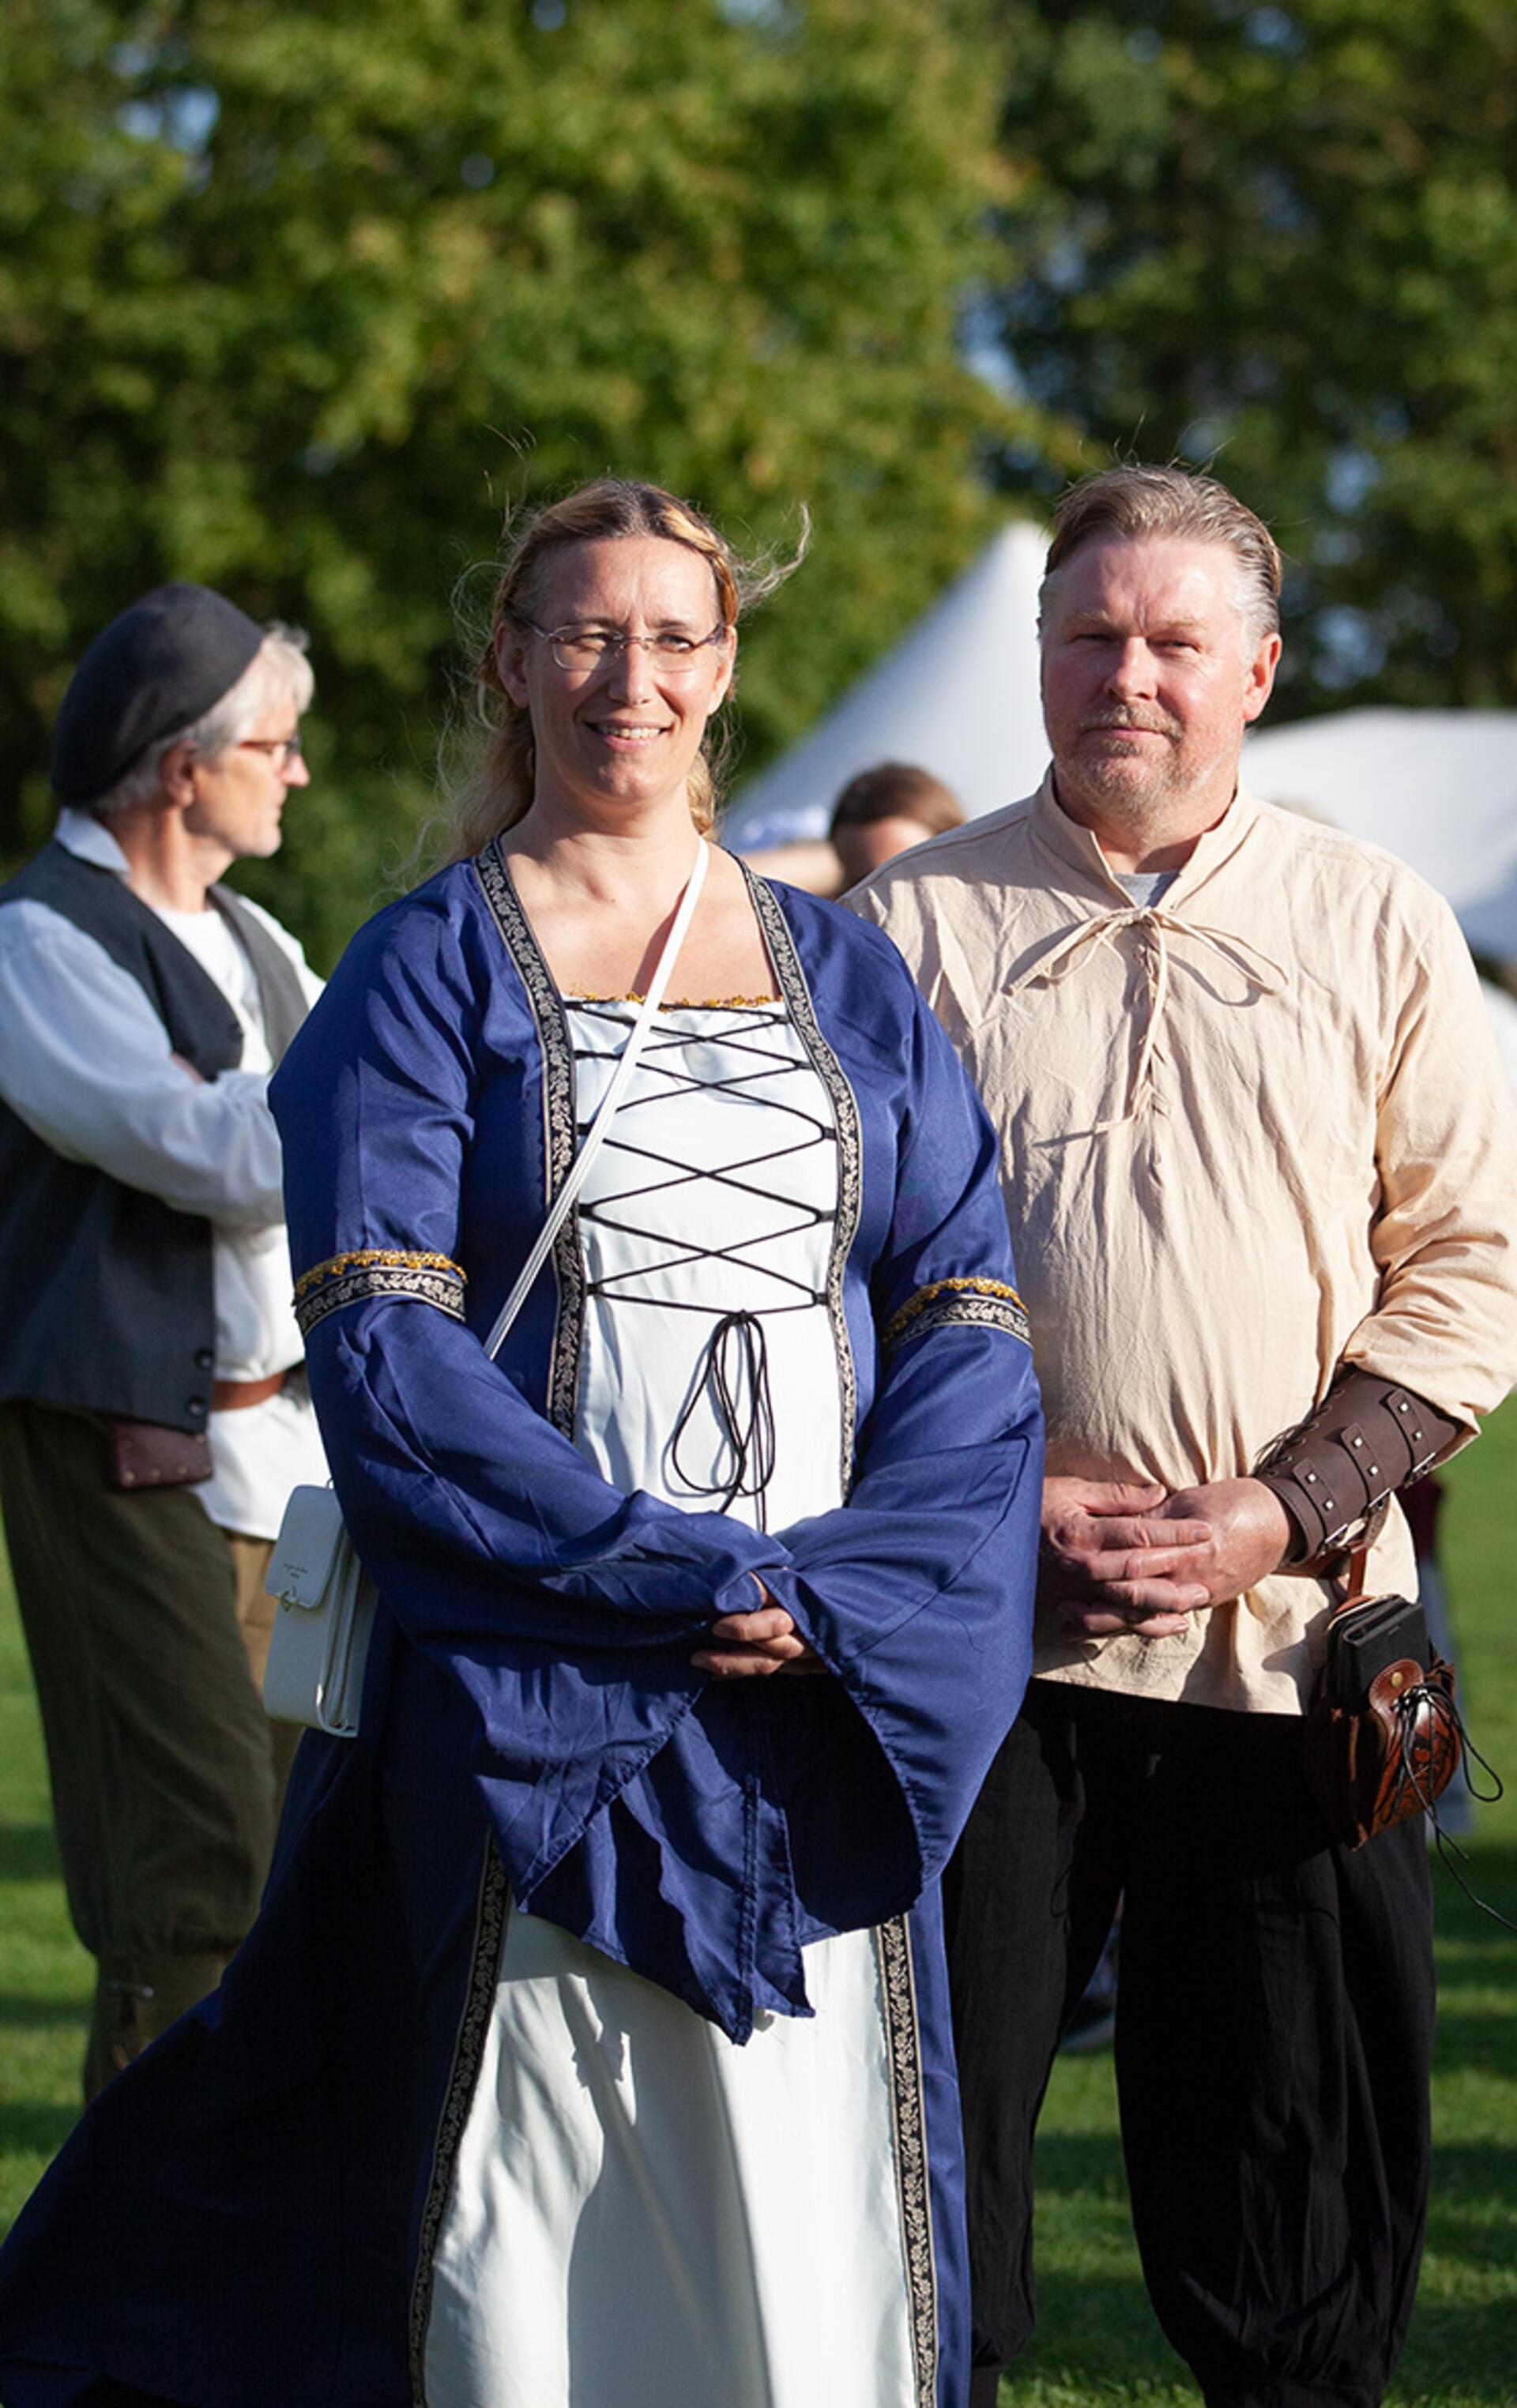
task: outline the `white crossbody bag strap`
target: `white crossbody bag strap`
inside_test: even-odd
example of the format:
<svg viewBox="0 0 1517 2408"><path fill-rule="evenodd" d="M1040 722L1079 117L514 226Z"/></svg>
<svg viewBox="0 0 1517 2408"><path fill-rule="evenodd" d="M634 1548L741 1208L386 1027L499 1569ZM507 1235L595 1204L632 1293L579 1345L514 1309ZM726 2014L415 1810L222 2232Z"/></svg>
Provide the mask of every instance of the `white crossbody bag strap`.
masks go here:
<svg viewBox="0 0 1517 2408"><path fill-rule="evenodd" d="M709 848L703 839L698 844L695 861L672 925L614 1073L583 1143L552 1204L540 1233L486 1341L486 1354L494 1358L524 1303L567 1215L575 1204L627 1090L695 910L707 871Z"/></svg>

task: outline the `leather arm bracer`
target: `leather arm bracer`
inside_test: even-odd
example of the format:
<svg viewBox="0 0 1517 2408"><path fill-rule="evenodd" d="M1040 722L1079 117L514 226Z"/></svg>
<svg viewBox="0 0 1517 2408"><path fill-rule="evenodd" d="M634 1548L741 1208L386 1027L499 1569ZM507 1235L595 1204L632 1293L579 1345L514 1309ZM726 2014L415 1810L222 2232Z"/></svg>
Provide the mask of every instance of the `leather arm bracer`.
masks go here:
<svg viewBox="0 0 1517 2408"><path fill-rule="evenodd" d="M1460 1425L1406 1388L1367 1372L1352 1369L1341 1374L1313 1415L1270 1445L1253 1472L1278 1497L1293 1526L1293 1542L1281 1569L1314 1572L1325 1569L1350 1546L1371 1537L1389 1497L1430 1468L1459 1434Z"/></svg>

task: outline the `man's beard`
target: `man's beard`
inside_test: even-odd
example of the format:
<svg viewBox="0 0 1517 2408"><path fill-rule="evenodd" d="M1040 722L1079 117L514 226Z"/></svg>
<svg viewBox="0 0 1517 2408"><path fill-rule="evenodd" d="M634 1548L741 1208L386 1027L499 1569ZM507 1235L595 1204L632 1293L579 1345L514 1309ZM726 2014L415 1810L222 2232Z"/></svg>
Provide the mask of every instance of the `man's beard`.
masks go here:
<svg viewBox="0 0 1517 2408"><path fill-rule="evenodd" d="M1176 796L1185 794L1196 781L1193 769L1181 759L1180 740L1183 729L1168 716L1123 713L1088 720L1081 724L1081 736L1102 730L1138 730L1169 738L1156 758L1145 765L1129 753L1099 752L1061 767L1060 779L1084 793L1115 824L1141 829Z"/></svg>

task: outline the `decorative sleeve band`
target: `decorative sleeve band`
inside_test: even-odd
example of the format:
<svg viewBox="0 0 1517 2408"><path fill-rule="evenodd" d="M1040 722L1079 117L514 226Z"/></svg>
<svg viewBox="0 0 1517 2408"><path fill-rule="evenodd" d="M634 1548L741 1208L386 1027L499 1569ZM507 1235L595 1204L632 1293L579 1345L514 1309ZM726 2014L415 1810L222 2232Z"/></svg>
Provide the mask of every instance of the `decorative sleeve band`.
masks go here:
<svg viewBox="0 0 1517 2408"><path fill-rule="evenodd" d="M1030 1346L1031 1340L1027 1313L1017 1292L1006 1283L986 1278L964 1277L937 1281L918 1290L891 1316L881 1334L882 1348L888 1354L906 1342L950 1326L966 1326L997 1328Z"/></svg>
<svg viewBox="0 0 1517 2408"><path fill-rule="evenodd" d="M440 1254L365 1248L334 1256L306 1271L296 1283L293 1301L302 1335L307 1338L318 1324L340 1309L379 1296L427 1302L454 1320L464 1320L464 1291L467 1277L459 1265Z"/></svg>

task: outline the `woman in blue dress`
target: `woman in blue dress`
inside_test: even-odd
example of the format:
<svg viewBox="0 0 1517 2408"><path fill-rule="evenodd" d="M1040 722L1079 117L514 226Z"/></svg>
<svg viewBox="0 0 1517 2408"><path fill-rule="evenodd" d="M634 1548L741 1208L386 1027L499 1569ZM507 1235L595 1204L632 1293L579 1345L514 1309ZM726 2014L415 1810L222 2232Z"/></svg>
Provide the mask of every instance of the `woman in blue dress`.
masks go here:
<svg viewBox="0 0 1517 2408"><path fill-rule="evenodd" d="M0 2256L0 2393L11 2408L958 2408L968 2380L961 2163L937 1882L1024 1682L1041 1456L1037 1396L986 1120L889 941L839 910L756 880L715 846L668 988L605 1148L497 1359L482 1345L593 1117L710 825L708 735L734 678L743 571L705 518L658 489L608 479L545 510L517 540L502 577L484 675L494 730L452 863L360 932L275 1083L309 1372L344 1516L382 1598L356 1740L306 1740L263 1916L217 1995L107 2091Z"/></svg>

